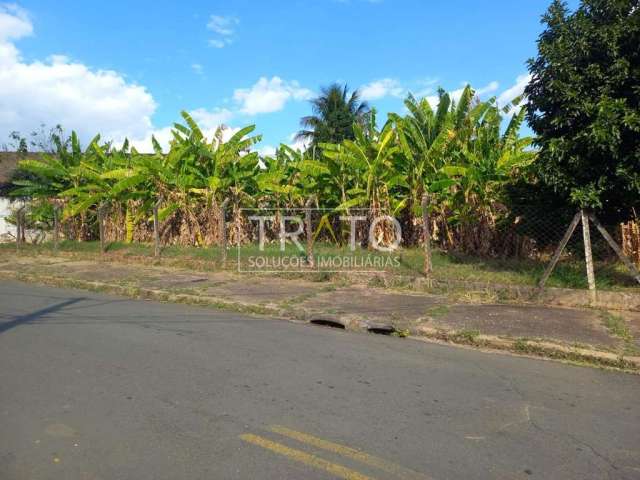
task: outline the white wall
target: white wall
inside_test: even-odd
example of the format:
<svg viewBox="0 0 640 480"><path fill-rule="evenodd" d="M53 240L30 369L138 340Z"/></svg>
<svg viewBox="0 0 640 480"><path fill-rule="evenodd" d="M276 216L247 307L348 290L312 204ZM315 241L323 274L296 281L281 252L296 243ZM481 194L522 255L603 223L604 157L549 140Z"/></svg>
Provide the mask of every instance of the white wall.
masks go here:
<svg viewBox="0 0 640 480"><path fill-rule="evenodd" d="M8 224L4 218L11 214L15 207L15 202L12 207L12 204L8 198L0 197L0 241L14 241L16 232L15 225Z"/></svg>

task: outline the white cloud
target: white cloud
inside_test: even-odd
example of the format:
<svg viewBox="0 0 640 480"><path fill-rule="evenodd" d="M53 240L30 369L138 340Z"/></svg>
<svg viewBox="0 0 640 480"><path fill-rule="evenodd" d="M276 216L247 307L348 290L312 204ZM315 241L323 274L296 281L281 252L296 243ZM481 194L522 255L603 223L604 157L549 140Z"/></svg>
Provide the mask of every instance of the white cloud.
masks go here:
<svg viewBox="0 0 640 480"><path fill-rule="evenodd" d="M212 31L223 36L228 36L233 35L235 31L235 27L240 21L235 17L229 16L211 15L208 23L207 24L207 28Z"/></svg>
<svg viewBox="0 0 640 480"><path fill-rule="evenodd" d="M191 66L192 70L197 74L199 75L203 74L203 67L202 65L197 63L193 63Z"/></svg>
<svg viewBox="0 0 640 480"><path fill-rule="evenodd" d="M501 107L506 105L514 99L519 96L523 94L525 88L532 78L530 74L521 74L516 79L516 83L506 90L500 94L497 98L497 102Z"/></svg>
<svg viewBox="0 0 640 480"><path fill-rule="evenodd" d="M286 102L290 100L305 100L310 98L314 95L309 89L303 88L296 81L286 82L279 77L275 76L270 79L262 76L252 87L244 89L237 89L234 91L233 98L240 106L240 112L250 115L262 113L268 113L278 111L283 109Z"/></svg>
<svg viewBox="0 0 640 480"><path fill-rule="evenodd" d="M492 81L487 85L475 91L478 96L482 96L488 93L492 93L498 90L500 84L496 81Z"/></svg>
<svg viewBox="0 0 640 480"><path fill-rule="evenodd" d="M230 127L225 123L233 117L232 111L224 109L216 109L211 111L201 108L189 112L202 131L203 135L211 142L218 127L222 127L223 131L222 137L224 141L228 140L231 136L237 132L239 128ZM134 137L131 141L131 145L135 147L138 151L144 153L153 152L152 141L152 136L156 138L165 153L168 149L172 139L173 141L172 126L167 126L161 128L149 130L145 135L138 137Z"/></svg>
<svg viewBox="0 0 640 480"><path fill-rule="evenodd" d="M359 90L362 99L367 100L376 100L387 96L400 97L404 95L405 91L397 80L389 78L379 79L361 87Z"/></svg>
<svg viewBox="0 0 640 480"><path fill-rule="evenodd" d="M220 125L226 124L233 116L233 112L227 109L216 109L209 111L203 108L199 108L190 112L190 114L201 128L207 129L214 128L214 129Z"/></svg>
<svg viewBox="0 0 640 480"><path fill-rule="evenodd" d="M211 15L206 28L220 36L209 40L209 45L215 48L222 48L232 43L232 37L235 32L235 28L239 23L239 19L235 17L231 16Z"/></svg>
<svg viewBox="0 0 640 480"><path fill-rule="evenodd" d="M16 40L32 34L33 30L32 24L29 18L28 12L15 4L2 4L0 7L0 41L6 41L12 39Z"/></svg>
<svg viewBox="0 0 640 480"><path fill-rule="evenodd" d="M138 137L134 137L130 139L130 145L136 148L139 152L146 153L153 153L152 136L156 139L164 151L167 150L170 142L173 138L171 126L161 128L147 131L145 134Z"/></svg>
<svg viewBox="0 0 640 480"><path fill-rule="evenodd" d="M3 65L19 61L19 53L11 41L16 40L31 35L33 31L32 24L26 11L15 5L0 4L0 65Z"/></svg>
<svg viewBox="0 0 640 480"><path fill-rule="evenodd" d="M271 145L264 145L257 149L257 153L258 152L260 156L271 156L275 155L276 151L276 148Z"/></svg>
<svg viewBox="0 0 640 480"><path fill-rule="evenodd" d="M81 138L88 139L98 132L102 133L104 138L122 139L126 136L142 136L152 127L151 116L157 107L152 96L144 87L131 83L119 73L108 70L96 70L60 55L52 55L45 61L35 61L31 63L23 61L13 41L32 34L33 26L25 10L13 5L0 5L0 138L15 130L26 134L43 123L50 126L60 124L67 130L75 129Z"/></svg>

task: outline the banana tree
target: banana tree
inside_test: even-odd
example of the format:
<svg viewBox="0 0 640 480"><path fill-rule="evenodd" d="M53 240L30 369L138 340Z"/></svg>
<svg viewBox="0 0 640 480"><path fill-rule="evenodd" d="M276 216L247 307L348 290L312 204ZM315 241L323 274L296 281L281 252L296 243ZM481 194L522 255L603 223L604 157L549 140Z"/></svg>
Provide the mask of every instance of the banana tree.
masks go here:
<svg viewBox="0 0 640 480"><path fill-rule="evenodd" d="M454 203L461 216L469 216L475 212L491 214L494 207L502 200L505 185L523 168L530 164L535 158L536 152L530 148L533 139L528 137L519 138L519 131L525 115L524 109L512 116L505 131L501 134L502 113L507 113L509 109L501 111L495 104L495 99L490 99L479 108L480 115L471 116L473 123L466 138L462 139L456 158L456 164L444 166L441 170L447 180L441 184L454 186ZM517 105L521 99L516 99L513 103Z"/></svg>
<svg viewBox="0 0 640 480"><path fill-rule="evenodd" d="M354 124L354 140L344 140L341 145L323 144L322 148L325 156L330 160L344 167L345 171L349 173L351 182L348 188L341 184L342 201L335 210L348 212L355 207L368 208L370 219L383 214L396 215L405 205L407 201L396 194L407 186L402 174L397 169L401 149L394 143L395 135L392 123L388 121L379 132L376 127L375 111L372 111L369 122L364 126ZM376 233L378 240L388 241L393 232L387 226L381 226Z"/></svg>
<svg viewBox="0 0 640 480"><path fill-rule="evenodd" d="M52 140L55 146L55 154L42 154L39 159L30 159L22 160L18 166L19 170L26 174L26 178L14 181L14 185L18 187L11 192L12 196L28 197L42 205L52 200L65 201L67 196L65 193L71 189L79 189L86 183L85 172L82 166L85 155L82 150L78 136L74 130L69 138L65 139L57 135L52 135ZM89 236L86 211L79 216L79 224L73 225L67 233L79 239ZM100 140L98 135L89 143L94 144Z"/></svg>
<svg viewBox="0 0 640 480"><path fill-rule="evenodd" d="M399 148L402 155L402 161L397 164L398 171L402 173L408 187L401 193L406 202L406 209L404 213L406 234L411 240L416 240L415 228L421 215L421 198L425 190L440 177L440 169L447 163L453 142L458 115L466 106L466 99L470 94L470 89L465 89L461 102L455 111L449 95L442 90L439 91L438 105L435 110L426 98L417 99L410 93L404 103L409 113L403 117L394 113L389 114L389 119L393 123Z"/></svg>
<svg viewBox="0 0 640 480"><path fill-rule="evenodd" d="M447 205L447 223L456 229L457 239L453 239L449 231L449 243L461 249L475 253L488 254L494 251L499 243L497 225L505 208L504 198L507 186L512 179L535 159L536 152L530 148L532 138L519 138L519 130L524 118L524 109L512 117L505 131L501 134L502 112L495 104L495 98L476 107L466 137L458 137L459 147L452 163L441 168L442 178L431 187L439 192L441 201Z"/></svg>
<svg viewBox="0 0 640 480"><path fill-rule="evenodd" d="M394 213L403 207L406 202L392 194L399 187L407 186L403 176L396 168L400 149L394 142L395 133L391 122L387 122L380 132L375 128L375 110L370 117L370 121L364 128L360 125L354 124L354 140L346 140L340 145L324 144L322 147L325 152L325 156L331 160L338 161L354 178L350 188L342 188L342 202L338 205L337 210L345 210L352 207L367 207L376 215L381 212L388 213Z"/></svg>

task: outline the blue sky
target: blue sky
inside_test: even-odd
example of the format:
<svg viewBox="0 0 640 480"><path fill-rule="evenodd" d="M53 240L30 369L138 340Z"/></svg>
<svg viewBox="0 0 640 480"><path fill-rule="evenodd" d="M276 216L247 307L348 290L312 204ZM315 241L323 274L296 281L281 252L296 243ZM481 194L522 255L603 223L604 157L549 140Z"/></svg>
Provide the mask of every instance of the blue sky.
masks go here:
<svg viewBox="0 0 640 480"><path fill-rule="evenodd" d="M142 144L154 133L160 138L168 138L169 127L182 109L189 110L209 130L221 122L235 128L254 122L264 137L263 148L290 142L300 117L310 112L308 100L322 86L338 80L361 90L384 119L387 111L402 111L402 97L409 91L431 97L439 85L452 92L469 82L485 97L495 95L502 99L521 90L526 80L526 59L536 54L535 41L542 28L539 21L551 0L430 2L414 0L298 0L262 1L238 0L233 2L199 1L165 2L74 2L28 1L0 6L0 68L6 67L0 78L0 139L10 130L28 130L30 125L62 123L66 129L78 129L84 138L97 131L115 139L126 135Z"/></svg>

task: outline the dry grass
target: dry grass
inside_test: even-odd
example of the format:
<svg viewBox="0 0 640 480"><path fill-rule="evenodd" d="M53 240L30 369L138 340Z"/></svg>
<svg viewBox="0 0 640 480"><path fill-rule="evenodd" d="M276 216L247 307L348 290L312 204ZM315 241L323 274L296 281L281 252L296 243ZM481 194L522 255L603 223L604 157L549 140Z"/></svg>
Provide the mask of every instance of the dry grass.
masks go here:
<svg viewBox="0 0 640 480"><path fill-rule="evenodd" d="M524 259L502 259L462 256L435 251L433 255L433 277L439 281L455 283L467 282L482 285L535 286L543 273L546 263ZM168 246L163 249L161 263L167 265L205 271L222 269L222 252L218 246L200 247ZM639 291L638 286L622 264L614 262L596 262L596 280L598 288L604 290L620 290ZM551 287L587 289L584 262L578 259L570 260L562 259L546 284ZM400 265L387 268L385 273L412 278L422 278L423 250L419 248L400 249L395 254L383 254L376 252L376 256L398 256ZM153 256L152 244L115 242L109 244L106 257L151 264L157 261ZM59 247L59 253L87 258L94 258L100 255L98 242L84 242L62 241ZM315 247L314 254L322 256L348 256L362 258L373 253L366 250L360 250L352 253L328 244L320 244ZM240 250L240 261L245 268L248 256L261 254L276 257L281 255L276 244L267 245L265 252L259 252L258 247L253 245L242 246ZM52 244L46 243L39 245L24 245L22 254L53 254ZM227 269L236 270L238 266L238 250L233 246L228 252ZM318 271L312 274L323 281L336 278L329 272ZM0 252L15 252L15 244L0 244ZM284 255L297 255L303 260L303 255L289 246ZM292 270L288 275L296 276L300 274L298 270Z"/></svg>

